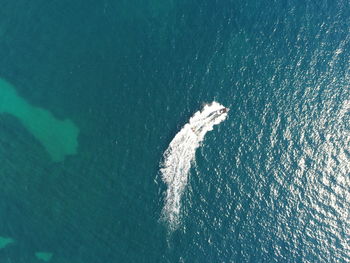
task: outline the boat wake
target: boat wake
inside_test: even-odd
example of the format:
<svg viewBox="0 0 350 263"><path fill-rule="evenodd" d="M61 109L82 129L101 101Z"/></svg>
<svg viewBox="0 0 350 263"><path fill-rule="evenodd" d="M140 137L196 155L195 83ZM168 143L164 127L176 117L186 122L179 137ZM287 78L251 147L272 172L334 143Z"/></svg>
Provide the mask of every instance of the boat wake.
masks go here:
<svg viewBox="0 0 350 263"><path fill-rule="evenodd" d="M195 153L200 144L203 140L206 133L214 128L212 127L220 123L226 119L229 109L216 102L204 106L203 110L197 112L191 117L189 121L176 135L164 153L164 160L161 167L162 180L166 183L167 187L165 195L165 203L162 212L162 217L169 225L170 229L176 229L180 222L180 214L181 198L188 179L188 175L191 165L195 158Z"/></svg>

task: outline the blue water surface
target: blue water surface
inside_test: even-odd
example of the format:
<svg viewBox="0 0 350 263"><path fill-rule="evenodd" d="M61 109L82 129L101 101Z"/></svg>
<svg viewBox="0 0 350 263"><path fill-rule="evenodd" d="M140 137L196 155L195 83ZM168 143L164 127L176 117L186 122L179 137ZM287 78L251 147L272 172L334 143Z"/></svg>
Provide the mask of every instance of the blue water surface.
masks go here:
<svg viewBox="0 0 350 263"><path fill-rule="evenodd" d="M350 8L348 0L325 1L187 0L118 1L108 0L15 1L3 0L0 11L0 77L13 85L19 94L31 104L48 110L58 119L71 119L80 130L78 152L55 163L34 136L11 114L0 114L0 236L15 240L0 250L0 262L24 263L41 262L34 254L40 252L52 253L51 263L161 262L350 262L350 256L350 177L350 92L349 88L350 78ZM161 181L159 169L163 153L172 139L190 117L205 104L215 100L230 108L228 119L209 132L197 153L182 200L181 224L172 232L161 217L166 185Z"/></svg>

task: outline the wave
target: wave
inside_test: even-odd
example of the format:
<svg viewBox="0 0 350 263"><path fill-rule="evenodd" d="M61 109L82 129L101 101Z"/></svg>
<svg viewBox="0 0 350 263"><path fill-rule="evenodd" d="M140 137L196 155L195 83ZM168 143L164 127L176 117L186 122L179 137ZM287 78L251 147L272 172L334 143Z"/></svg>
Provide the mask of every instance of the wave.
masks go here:
<svg viewBox="0 0 350 263"><path fill-rule="evenodd" d="M228 109L216 102L211 102L213 103L204 106L202 110L197 112L191 117L189 121L176 135L164 153L164 160L160 168L162 179L166 184L167 188L165 195L165 203L162 212L162 217L169 225L171 229L176 229L180 222L181 197L188 181L188 174L191 167L191 163L195 161L195 154L196 150L200 145L204 138L205 134L213 129L213 126L218 124L225 120L228 114Z"/></svg>

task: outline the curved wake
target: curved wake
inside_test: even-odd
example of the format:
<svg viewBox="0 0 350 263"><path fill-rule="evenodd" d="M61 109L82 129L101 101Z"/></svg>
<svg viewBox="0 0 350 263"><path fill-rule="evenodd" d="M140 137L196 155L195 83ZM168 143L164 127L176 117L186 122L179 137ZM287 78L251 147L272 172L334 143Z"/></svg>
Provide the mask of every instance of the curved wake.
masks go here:
<svg viewBox="0 0 350 263"><path fill-rule="evenodd" d="M213 126L218 124L225 120L227 116L228 109L216 102L204 106L203 110L197 112L191 117L189 121L176 135L164 153L164 161L162 164L161 172L163 181L167 184L165 203L162 213L162 217L169 223L171 229L175 229L179 223L180 207L180 202L183 191L187 183L189 169L190 171L191 163L195 158L195 151L200 146L200 142L203 141L205 134L209 131L213 129Z"/></svg>

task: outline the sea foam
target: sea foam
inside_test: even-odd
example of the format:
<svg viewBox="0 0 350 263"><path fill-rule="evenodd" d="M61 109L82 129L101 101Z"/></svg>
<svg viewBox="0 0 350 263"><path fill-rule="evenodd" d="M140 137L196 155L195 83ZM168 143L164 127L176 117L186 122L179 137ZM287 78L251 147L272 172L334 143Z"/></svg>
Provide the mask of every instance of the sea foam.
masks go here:
<svg viewBox="0 0 350 263"><path fill-rule="evenodd" d="M218 124L225 120L227 116L227 112L219 112L226 107L214 101L213 103L205 105L201 111L197 111L190 119L188 123L178 132L164 153L164 160L161 165L161 172L163 181L167 184L167 189L165 195L165 203L162 212L162 217L169 225L170 229L176 229L180 222L181 197L188 181L188 176L191 165L195 159L195 154L196 150L200 145L204 138L205 134L213 129L213 126Z"/></svg>

